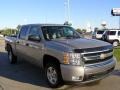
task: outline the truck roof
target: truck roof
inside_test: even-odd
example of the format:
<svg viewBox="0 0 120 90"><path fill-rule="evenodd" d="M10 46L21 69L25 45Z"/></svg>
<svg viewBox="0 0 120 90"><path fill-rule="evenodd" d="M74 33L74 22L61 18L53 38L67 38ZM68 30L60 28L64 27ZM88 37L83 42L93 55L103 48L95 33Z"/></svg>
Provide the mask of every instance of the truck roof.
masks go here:
<svg viewBox="0 0 120 90"><path fill-rule="evenodd" d="M37 26L35 25L42 26L67 26L69 25L59 24L28 24L24 25L21 26L27 26L25 25L30 26L35 26L33 25Z"/></svg>

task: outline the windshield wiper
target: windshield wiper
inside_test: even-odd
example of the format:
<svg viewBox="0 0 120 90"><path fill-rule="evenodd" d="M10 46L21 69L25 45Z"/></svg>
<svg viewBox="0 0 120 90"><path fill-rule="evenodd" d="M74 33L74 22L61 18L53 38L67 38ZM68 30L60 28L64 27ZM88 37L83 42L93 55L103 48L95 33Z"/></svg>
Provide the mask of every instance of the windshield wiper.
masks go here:
<svg viewBox="0 0 120 90"><path fill-rule="evenodd" d="M77 36L73 36L69 35L65 37L68 39L76 39L81 38Z"/></svg>

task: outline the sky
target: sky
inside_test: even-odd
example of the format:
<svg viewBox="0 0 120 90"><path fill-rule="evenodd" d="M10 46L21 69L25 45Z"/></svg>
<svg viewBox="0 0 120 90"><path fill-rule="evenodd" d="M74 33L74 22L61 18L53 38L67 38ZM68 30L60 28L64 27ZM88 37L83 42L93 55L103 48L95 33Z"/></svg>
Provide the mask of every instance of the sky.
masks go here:
<svg viewBox="0 0 120 90"><path fill-rule="evenodd" d="M64 23L66 19L66 15L65 10L66 12L65 5L66 0L0 0L0 28L10 27L15 28L18 24L22 25L20 24L38 23L53 23L62 24ZM120 0L70 0L70 21L75 28L86 28L87 25L90 24L92 28L93 27L100 27L102 22L105 21L106 21L107 25L107 27L112 28L117 28L119 24L119 17L113 16L111 14L111 9L114 8L119 8L120 6Z"/></svg>

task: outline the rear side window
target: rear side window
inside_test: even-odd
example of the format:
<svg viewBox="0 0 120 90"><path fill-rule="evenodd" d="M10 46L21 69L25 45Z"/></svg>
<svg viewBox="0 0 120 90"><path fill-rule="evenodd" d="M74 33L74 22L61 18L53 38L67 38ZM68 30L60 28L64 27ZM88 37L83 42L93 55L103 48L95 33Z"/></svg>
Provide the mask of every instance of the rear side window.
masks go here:
<svg viewBox="0 0 120 90"><path fill-rule="evenodd" d="M103 34L105 32L103 31L97 31L97 34Z"/></svg>
<svg viewBox="0 0 120 90"><path fill-rule="evenodd" d="M116 35L116 31L110 31L109 30L108 35Z"/></svg>
<svg viewBox="0 0 120 90"><path fill-rule="evenodd" d="M118 33L118 36L120 36L120 30Z"/></svg>
<svg viewBox="0 0 120 90"><path fill-rule="evenodd" d="M23 26L20 31L19 38L23 40L27 39L26 38L29 27L30 26Z"/></svg>

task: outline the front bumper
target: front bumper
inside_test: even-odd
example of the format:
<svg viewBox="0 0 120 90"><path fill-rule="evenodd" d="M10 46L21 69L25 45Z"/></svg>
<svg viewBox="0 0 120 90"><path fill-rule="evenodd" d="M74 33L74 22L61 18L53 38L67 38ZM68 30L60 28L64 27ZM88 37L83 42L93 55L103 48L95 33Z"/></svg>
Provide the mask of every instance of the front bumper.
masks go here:
<svg viewBox="0 0 120 90"><path fill-rule="evenodd" d="M61 64L61 71L63 80L69 82L77 82L84 83L96 81L101 79L109 75L114 69L116 64L116 59L114 58L112 58L108 60L100 63L92 64L85 65L84 67L77 66L65 65Z"/></svg>

